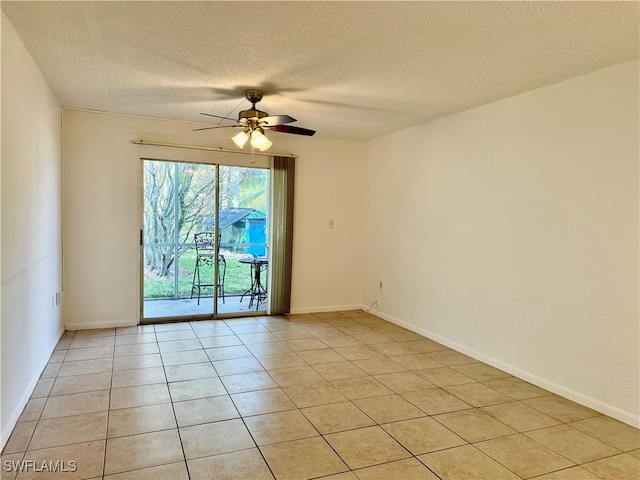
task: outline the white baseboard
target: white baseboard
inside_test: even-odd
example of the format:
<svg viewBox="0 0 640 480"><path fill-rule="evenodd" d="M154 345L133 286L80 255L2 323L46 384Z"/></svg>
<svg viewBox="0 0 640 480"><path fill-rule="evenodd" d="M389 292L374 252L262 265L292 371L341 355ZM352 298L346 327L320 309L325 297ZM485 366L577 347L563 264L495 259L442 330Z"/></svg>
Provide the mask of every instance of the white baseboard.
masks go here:
<svg viewBox="0 0 640 480"><path fill-rule="evenodd" d="M85 322L65 323L65 330L80 330L91 329L110 328L123 327L134 326L138 325L137 320L132 323L129 319L129 321L124 320L122 321L115 321L93 322Z"/></svg>
<svg viewBox="0 0 640 480"><path fill-rule="evenodd" d="M20 401L9 417L9 421L4 430L1 432L0 451L4 449L8 440L16 425L34 390L56 347L65 330L63 327L60 331L54 343L50 347L41 364L36 371L36 373L31 380Z"/></svg>
<svg viewBox="0 0 640 480"><path fill-rule="evenodd" d="M640 417L603 402L550 381L505 363L490 356L477 351L443 337L427 330L420 328L374 309L370 313L428 338L471 357L495 367L519 378L551 392L628 424L636 428L640 428ZM361 306L363 310L369 307Z"/></svg>
<svg viewBox="0 0 640 480"><path fill-rule="evenodd" d="M326 312L332 312L353 310L357 310L363 307L359 304L353 304L351 305L339 305L316 307L307 307L291 308L291 314L315 313Z"/></svg>

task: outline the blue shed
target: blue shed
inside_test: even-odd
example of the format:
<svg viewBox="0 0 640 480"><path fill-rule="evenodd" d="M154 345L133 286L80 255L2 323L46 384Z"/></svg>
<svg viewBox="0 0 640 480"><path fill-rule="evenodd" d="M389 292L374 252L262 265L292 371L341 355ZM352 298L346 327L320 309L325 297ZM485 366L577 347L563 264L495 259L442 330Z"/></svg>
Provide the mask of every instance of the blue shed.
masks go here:
<svg viewBox="0 0 640 480"><path fill-rule="evenodd" d="M225 247L251 254L257 256L266 256L266 243L267 239L266 230L266 213L252 208L230 207L220 211L219 228L221 235L221 247ZM202 222L203 230L213 230L215 226L215 217L209 217ZM250 244L243 247L236 244ZM233 248L234 244L238 245Z"/></svg>

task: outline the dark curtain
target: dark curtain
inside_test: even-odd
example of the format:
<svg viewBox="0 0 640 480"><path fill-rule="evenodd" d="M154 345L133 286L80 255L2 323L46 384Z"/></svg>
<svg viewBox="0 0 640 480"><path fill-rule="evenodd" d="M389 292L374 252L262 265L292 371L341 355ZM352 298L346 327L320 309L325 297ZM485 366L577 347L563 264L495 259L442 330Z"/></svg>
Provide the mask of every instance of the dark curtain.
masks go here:
<svg viewBox="0 0 640 480"><path fill-rule="evenodd" d="M273 208L272 223L272 249L270 265L271 270L270 303L269 314L274 315L289 313L291 305L292 256L293 245L294 192L295 176L295 158L275 156L273 160L273 177L272 202Z"/></svg>

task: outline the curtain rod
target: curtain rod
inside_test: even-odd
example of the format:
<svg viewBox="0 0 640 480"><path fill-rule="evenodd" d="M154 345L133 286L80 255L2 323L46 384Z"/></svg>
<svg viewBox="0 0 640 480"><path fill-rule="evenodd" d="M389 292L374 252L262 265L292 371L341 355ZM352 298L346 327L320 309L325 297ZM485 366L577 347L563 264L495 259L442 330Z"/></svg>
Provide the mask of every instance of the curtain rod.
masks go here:
<svg viewBox="0 0 640 480"><path fill-rule="evenodd" d="M139 139L131 142L138 145L168 147L190 149L238 154L266 156L276 156L292 158L297 158L297 156L293 154L269 153L261 152L257 152L228 149L221 147L212 147L191 145L167 143L163 142L150 141Z"/></svg>

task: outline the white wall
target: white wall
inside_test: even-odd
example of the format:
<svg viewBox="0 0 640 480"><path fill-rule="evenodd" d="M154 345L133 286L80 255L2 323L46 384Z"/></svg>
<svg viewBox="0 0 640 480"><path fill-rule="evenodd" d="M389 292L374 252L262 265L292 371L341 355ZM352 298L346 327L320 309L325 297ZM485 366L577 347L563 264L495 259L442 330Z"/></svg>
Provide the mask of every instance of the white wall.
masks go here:
<svg viewBox="0 0 640 480"><path fill-rule="evenodd" d="M359 308L362 303L362 249L367 240L363 236L364 188L363 147L362 143L318 138L313 144L290 147L300 156L296 164L296 177L293 263L292 312L315 312ZM329 229L329 219L335 220L335 228Z"/></svg>
<svg viewBox="0 0 640 480"><path fill-rule="evenodd" d="M60 106L8 19L1 13L1 64L2 70L1 99L1 155L1 315L1 438L3 446L29 397L62 332L61 308L55 305L55 294L62 291L61 276L61 131Z"/></svg>
<svg viewBox="0 0 640 480"><path fill-rule="evenodd" d="M639 168L638 61L632 61L370 141L367 157L367 205L364 235L368 240L365 256L363 302L381 296L381 316L394 320L467 353L638 427L640 384L638 248L639 244ZM385 281L384 291L377 291L378 279Z"/></svg>
<svg viewBox="0 0 640 480"><path fill-rule="evenodd" d="M63 168L65 256L64 260L65 290L64 315L66 328L95 328L107 326L136 324L139 316L139 268L138 264L140 157L192 161L226 161L239 158L246 162L249 158L199 151L134 145L131 140L141 139L193 145L233 147L230 131L191 132L197 125L181 122L72 110L64 110ZM272 133L273 152L299 154L296 165L294 248L292 310L296 312L356 308L361 304L362 284L362 258L359 244L352 240L361 234L364 188L362 168L364 147L361 142L330 140ZM336 229L327 228L329 218L336 218Z"/></svg>

